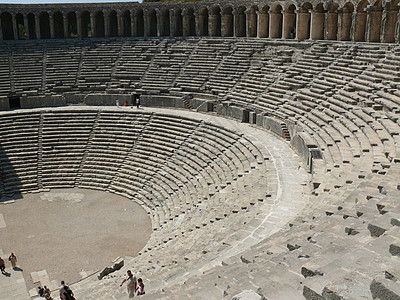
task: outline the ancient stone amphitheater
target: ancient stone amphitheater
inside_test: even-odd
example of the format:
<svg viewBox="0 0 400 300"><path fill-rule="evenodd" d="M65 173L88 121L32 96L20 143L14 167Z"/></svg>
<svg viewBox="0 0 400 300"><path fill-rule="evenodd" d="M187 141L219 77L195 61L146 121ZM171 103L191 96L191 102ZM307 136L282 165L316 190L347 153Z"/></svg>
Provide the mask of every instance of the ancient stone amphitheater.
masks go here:
<svg viewBox="0 0 400 300"><path fill-rule="evenodd" d="M0 5L0 85L1 167L4 173L0 188L3 199L15 194L76 187L101 190L122 195L142 205L151 217L153 232L147 244L137 256L125 261L124 267L99 281L96 274L72 285L78 299L125 299L126 291L118 286L126 269L134 268L146 279L147 299L229 299L246 290L249 299L400 299L400 134L400 25L399 3L363 0L343 2L239 1L234 2L78 4L58 5ZM138 96L144 109L115 107L115 98L132 105Z"/></svg>

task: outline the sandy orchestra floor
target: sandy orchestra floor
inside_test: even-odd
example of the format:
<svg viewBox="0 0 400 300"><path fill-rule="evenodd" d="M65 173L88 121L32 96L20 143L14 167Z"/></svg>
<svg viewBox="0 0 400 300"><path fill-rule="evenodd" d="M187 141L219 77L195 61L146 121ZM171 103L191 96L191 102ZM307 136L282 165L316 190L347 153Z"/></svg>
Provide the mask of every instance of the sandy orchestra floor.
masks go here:
<svg viewBox="0 0 400 300"><path fill-rule="evenodd" d="M52 280L64 280L71 283L81 279L80 271L89 273L112 265L112 261L117 257L134 256L145 246L151 233L151 222L146 212L136 203L118 195L91 190L75 189L56 189L45 193L27 194L13 203L5 205L0 205L0 212L3 216L6 226L0 229L1 250L5 253L15 252L18 259L18 265L22 268L28 288L34 287L30 274L34 271L46 270Z"/></svg>

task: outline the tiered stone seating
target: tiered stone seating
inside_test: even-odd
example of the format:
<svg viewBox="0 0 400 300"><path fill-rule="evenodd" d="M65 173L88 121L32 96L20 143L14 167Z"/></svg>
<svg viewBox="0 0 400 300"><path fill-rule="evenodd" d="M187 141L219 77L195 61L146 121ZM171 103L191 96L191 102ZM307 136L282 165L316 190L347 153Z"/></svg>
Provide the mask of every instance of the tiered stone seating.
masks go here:
<svg viewBox="0 0 400 300"><path fill-rule="evenodd" d="M76 176L70 185L104 190L123 195L142 204L151 216L154 231L150 240L139 256L126 263L126 269L133 266L150 279L148 294L153 299L162 298L167 299L204 296L211 299L229 297L251 287L269 299L295 299L350 298L354 295L366 298L381 298L382 287L395 294L399 269L392 265L399 255L400 241L398 204L399 141L399 46L388 45L320 42L301 44L263 41L251 48L252 39L246 42L220 38L176 41L123 41L121 55L115 72L111 71L112 85L100 87L106 91L125 87L130 91L140 88L146 91L186 96L194 91L215 102L228 101L235 105L252 109L290 128L290 135L299 135L310 149L321 152L321 159L312 159L311 202L288 227L270 231L271 237L263 232L266 214L276 222L282 221L275 215L282 173L275 177L270 174L286 164L264 160L268 156L244 136L227 128L199 120L152 112L140 113L115 110L96 112L84 151L77 151L82 163L65 178ZM77 294L100 298L116 288L120 273L104 279L104 287L95 290L99 283L88 281L76 286ZM41 175L45 169L42 148L37 159L39 184L31 189L41 188ZM44 129L47 113L33 117ZM19 186L4 182L9 192L17 191ZM233 64L244 54L242 69ZM170 66L171 62L178 66L169 73L162 66ZM59 147L48 151L66 153L67 148ZM39 150L46 141L39 131ZM139 60L137 73L132 73L135 58ZM17 122L19 129L33 120ZM123 57L131 49L138 49L132 56ZM223 73L229 74L229 82L222 78ZM15 117L6 117L5 125ZM63 167L52 171L61 174ZM297 194L288 199L302 198ZM264 42L267 49L259 49ZM291 212L283 206L279 210ZM57 130L65 133L61 126Z"/></svg>
<svg viewBox="0 0 400 300"><path fill-rule="evenodd" d="M240 42L236 43L232 55L226 56L214 73L210 74L210 78L206 85L206 90L210 91L214 94L218 94L222 99L226 93L238 82L240 82L241 77L248 71L250 66L254 61L257 61L261 58L257 55L261 52L265 45L263 42L259 42L255 40L251 43L251 47L247 42Z"/></svg>
<svg viewBox="0 0 400 300"><path fill-rule="evenodd" d="M83 50L83 56L81 60L82 65L78 75L79 77L77 81L78 88L81 92L96 91L106 91L106 90L111 79L116 62L121 51L121 42L105 42L97 41L90 45L87 49Z"/></svg>
<svg viewBox="0 0 400 300"><path fill-rule="evenodd" d="M9 62L10 58L10 55L8 51L8 47L4 45L1 45L0 56L0 96L7 96L11 91L11 80L12 80L10 72L10 66Z"/></svg>
<svg viewBox="0 0 400 300"><path fill-rule="evenodd" d="M152 40L150 41L136 41L132 43L127 42L122 45L120 60L117 62L115 74L112 78L111 89L114 90L123 89L126 91L134 90L140 82L143 76L146 72L154 56L160 51L159 46L159 40Z"/></svg>
<svg viewBox="0 0 400 300"><path fill-rule="evenodd" d="M38 167L38 150L39 150L37 130L39 126L40 118L39 114L35 112L29 113L6 113L1 116L1 169L5 195L10 196L14 194L39 188Z"/></svg>
<svg viewBox="0 0 400 300"><path fill-rule="evenodd" d="M82 52L83 44L70 45L67 43L60 42L58 43L49 43L46 50L46 75L45 77L46 81L45 86L46 90L56 93L64 92L68 92L75 86L78 74L78 71Z"/></svg>
<svg viewBox="0 0 400 300"><path fill-rule="evenodd" d="M165 43L162 48L161 53L155 55L150 66L141 81L141 89L161 93L168 93L171 86L181 70L184 66L192 50L185 42L177 42L173 41L171 44Z"/></svg>
<svg viewBox="0 0 400 300"><path fill-rule="evenodd" d="M85 154L88 150L88 145L93 127L93 124L97 116L97 112L91 112L79 111L81 112L50 113L42 113L39 131L39 140L41 147L39 154L39 164L41 168L41 183L43 188L64 188L73 187L77 178L80 167Z"/></svg>
<svg viewBox="0 0 400 300"><path fill-rule="evenodd" d="M42 46L38 45L34 43L30 43L30 47L24 44L16 44L12 49L12 64L11 69L13 73L15 92L19 94L36 95L43 91L42 82L43 84L43 74L44 70L43 63L44 62Z"/></svg>
<svg viewBox="0 0 400 300"><path fill-rule="evenodd" d="M190 57L185 68L184 69L176 80L176 86L186 91L199 91L204 89L203 86L207 81L212 72L216 69L221 62L222 58L232 52L232 44L228 42L225 43L223 40L201 39L198 43L196 48Z"/></svg>

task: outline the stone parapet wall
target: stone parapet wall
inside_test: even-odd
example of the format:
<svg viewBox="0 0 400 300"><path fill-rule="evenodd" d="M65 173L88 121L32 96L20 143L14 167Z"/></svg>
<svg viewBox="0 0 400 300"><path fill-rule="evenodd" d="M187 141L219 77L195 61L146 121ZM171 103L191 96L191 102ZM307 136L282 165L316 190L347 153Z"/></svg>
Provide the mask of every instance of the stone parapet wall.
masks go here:
<svg viewBox="0 0 400 300"><path fill-rule="evenodd" d="M0 40L66 38L149 36L200 36L251 37L308 40L329 40L379 42L391 43L399 41L399 6L393 2L383 5L379 2L358 1L325 3L316 1L294 3L289 1L284 2L270 1L236 1L234 2L207 2L185 3L172 2L160 3L149 3L127 2L100 4L80 4L0 5L0 17L1 21Z"/></svg>

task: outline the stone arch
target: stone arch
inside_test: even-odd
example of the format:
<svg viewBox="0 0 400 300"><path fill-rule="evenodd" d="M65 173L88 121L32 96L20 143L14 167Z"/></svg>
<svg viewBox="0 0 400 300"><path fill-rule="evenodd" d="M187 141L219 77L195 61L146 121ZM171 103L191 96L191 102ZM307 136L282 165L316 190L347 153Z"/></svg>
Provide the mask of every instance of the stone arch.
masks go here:
<svg viewBox="0 0 400 300"><path fill-rule="evenodd" d="M234 23L235 31L235 36L238 37L245 37L246 35L246 13L245 15L246 7L244 6L240 6L240 7L236 9L235 18L235 25Z"/></svg>
<svg viewBox="0 0 400 300"><path fill-rule="evenodd" d="M36 31L36 24L35 17L33 13L29 13L27 16L28 21L29 39L35 39L37 38Z"/></svg>
<svg viewBox="0 0 400 300"><path fill-rule="evenodd" d="M207 36L208 34L208 9L205 7L203 7L199 9L198 14L198 31L197 35L200 36Z"/></svg>
<svg viewBox="0 0 400 300"><path fill-rule="evenodd" d="M67 38L76 37L78 36L77 19L77 17L75 12L68 12L66 16L67 28Z"/></svg>
<svg viewBox="0 0 400 300"><path fill-rule="evenodd" d="M293 4L288 4L288 5L285 10L284 17L284 18L283 39L295 39L296 37L296 15L295 10L296 12L296 6Z"/></svg>
<svg viewBox="0 0 400 300"><path fill-rule="evenodd" d="M135 13L135 24L136 32L135 36L144 36L144 13L142 9L137 9Z"/></svg>
<svg viewBox="0 0 400 300"><path fill-rule="evenodd" d="M24 39L25 32L26 32L24 24L24 18L22 14L21 13L17 13L15 16L16 25L17 29L17 33L18 39Z"/></svg>
<svg viewBox="0 0 400 300"><path fill-rule="evenodd" d="M64 22L63 15L60 11L56 11L53 15L54 21L54 37L57 38L64 38Z"/></svg>
<svg viewBox="0 0 400 300"><path fill-rule="evenodd" d="M183 35L186 36L195 36L196 34L196 24L195 20L194 9L193 8L189 8L184 11L183 24Z"/></svg>
<svg viewBox="0 0 400 300"><path fill-rule="evenodd" d="M382 4L382 0L377 0L374 4L372 8L369 13L370 15L370 19L371 19L369 23L370 24L369 28L368 37L368 42L380 42L380 38L382 19L383 9Z"/></svg>
<svg viewBox="0 0 400 300"><path fill-rule="evenodd" d="M132 23L131 18L131 14L129 10L124 10L122 13L122 34L124 37L128 37L132 35L131 30L131 25Z"/></svg>
<svg viewBox="0 0 400 300"><path fill-rule="evenodd" d="M221 10L219 6L214 6L210 9L209 22L209 35L212 36L221 36Z"/></svg>
<svg viewBox="0 0 400 300"><path fill-rule="evenodd" d="M147 34L148 36L153 37L157 36L157 15L155 9L150 9L147 14L147 21L148 19L147 26L148 29Z"/></svg>
<svg viewBox="0 0 400 300"><path fill-rule="evenodd" d="M0 14L2 30L3 38L5 40L13 40L14 38L13 25L12 20L12 16L11 14L7 12L4 12Z"/></svg>
<svg viewBox="0 0 400 300"><path fill-rule="evenodd" d="M350 41L351 39L351 35L352 17L354 9L354 7L352 3L348 2L343 6L342 13L342 17L341 15L342 20L340 36L340 40L345 41Z"/></svg>
<svg viewBox="0 0 400 300"><path fill-rule="evenodd" d="M332 2L329 7L328 12L327 22L326 37L327 40L337 40L338 24L338 9L339 5L335 2Z"/></svg>
<svg viewBox="0 0 400 300"><path fill-rule="evenodd" d="M312 14L311 35L311 39L314 40L323 40L324 38L325 26L324 27L325 19L325 11L324 7L322 3L320 3L316 5L315 9Z"/></svg>
<svg viewBox="0 0 400 300"><path fill-rule="evenodd" d="M367 13L365 10L368 4L368 0L363 0L361 1L360 1L357 7L357 12L355 24L354 39L355 42L361 42L365 41L366 22L367 20Z"/></svg>
<svg viewBox="0 0 400 300"><path fill-rule="evenodd" d="M259 9L258 6L254 5L250 7L250 8L248 11L248 23L247 36L250 37L257 37L258 29L257 14Z"/></svg>
<svg viewBox="0 0 400 300"><path fill-rule="evenodd" d="M94 15L94 31L92 28L92 36L97 37L105 37L105 30L104 13L100 10L98 11L96 11Z"/></svg>
<svg viewBox="0 0 400 300"><path fill-rule="evenodd" d="M87 11L83 11L80 16L81 20L81 29L80 27L81 33L81 37L84 38L92 37L93 36L93 32L91 26L90 13Z"/></svg>
<svg viewBox="0 0 400 300"><path fill-rule="evenodd" d="M49 39L51 38L50 31L50 22L49 15L48 13L43 11L39 13L39 20L40 34L40 38L43 39Z"/></svg>
<svg viewBox="0 0 400 300"><path fill-rule="evenodd" d="M221 23L221 35L225 37L233 37L234 32L233 29L233 9L231 6L227 6L222 10Z"/></svg>
<svg viewBox="0 0 400 300"><path fill-rule="evenodd" d="M170 13L168 8L163 8L160 13L160 36L170 36Z"/></svg>
<svg viewBox="0 0 400 300"><path fill-rule="evenodd" d="M173 35L176 36L183 36L183 22L182 9L180 8L176 8L174 11L172 18L173 30Z"/></svg>
<svg viewBox="0 0 400 300"><path fill-rule="evenodd" d="M261 38L268 38L269 36L269 12L270 8L268 5L264 5L266 6L262 7L259 13L258 24L258 36Z"/></svg>
<svg viewBox="0 0 400 300"><path fill-rule="evenodd" d="M383 36L382 42L388 43L392 43L395 42L395 35L397 19L397 14L400 9L399 4L399 0L393 0L388 4L386 4L384 13L383 17L384 21L383 25L384 25L382 38Z"/></svg>
<svg viewBox="0 0 400 300"><path fill-rule="evenodd" d="M108 15L108 17L109 35L111 37L117 37L118 35L118 20L117 13L115 10L111 10Z"/></svg>
<svg viewBox="0 0 400 300"><path fill-rule="evenodd" d="M272 38L282 38L283 24L283 15L282 13L283 9L281 5L279 4L275 4L272 9L271 13L270 14L270 30L269 30L271 39Z"/></svg>
<svg viewBox="0 0 400 300"><path fill-rule="evenodd" d="M301 40L310 39L311 35L311 14L310 12L313 8L311 4L312 3L306 2L300 7L300 9L297 14L297 31L296 33L297 39Z"/></svg>

